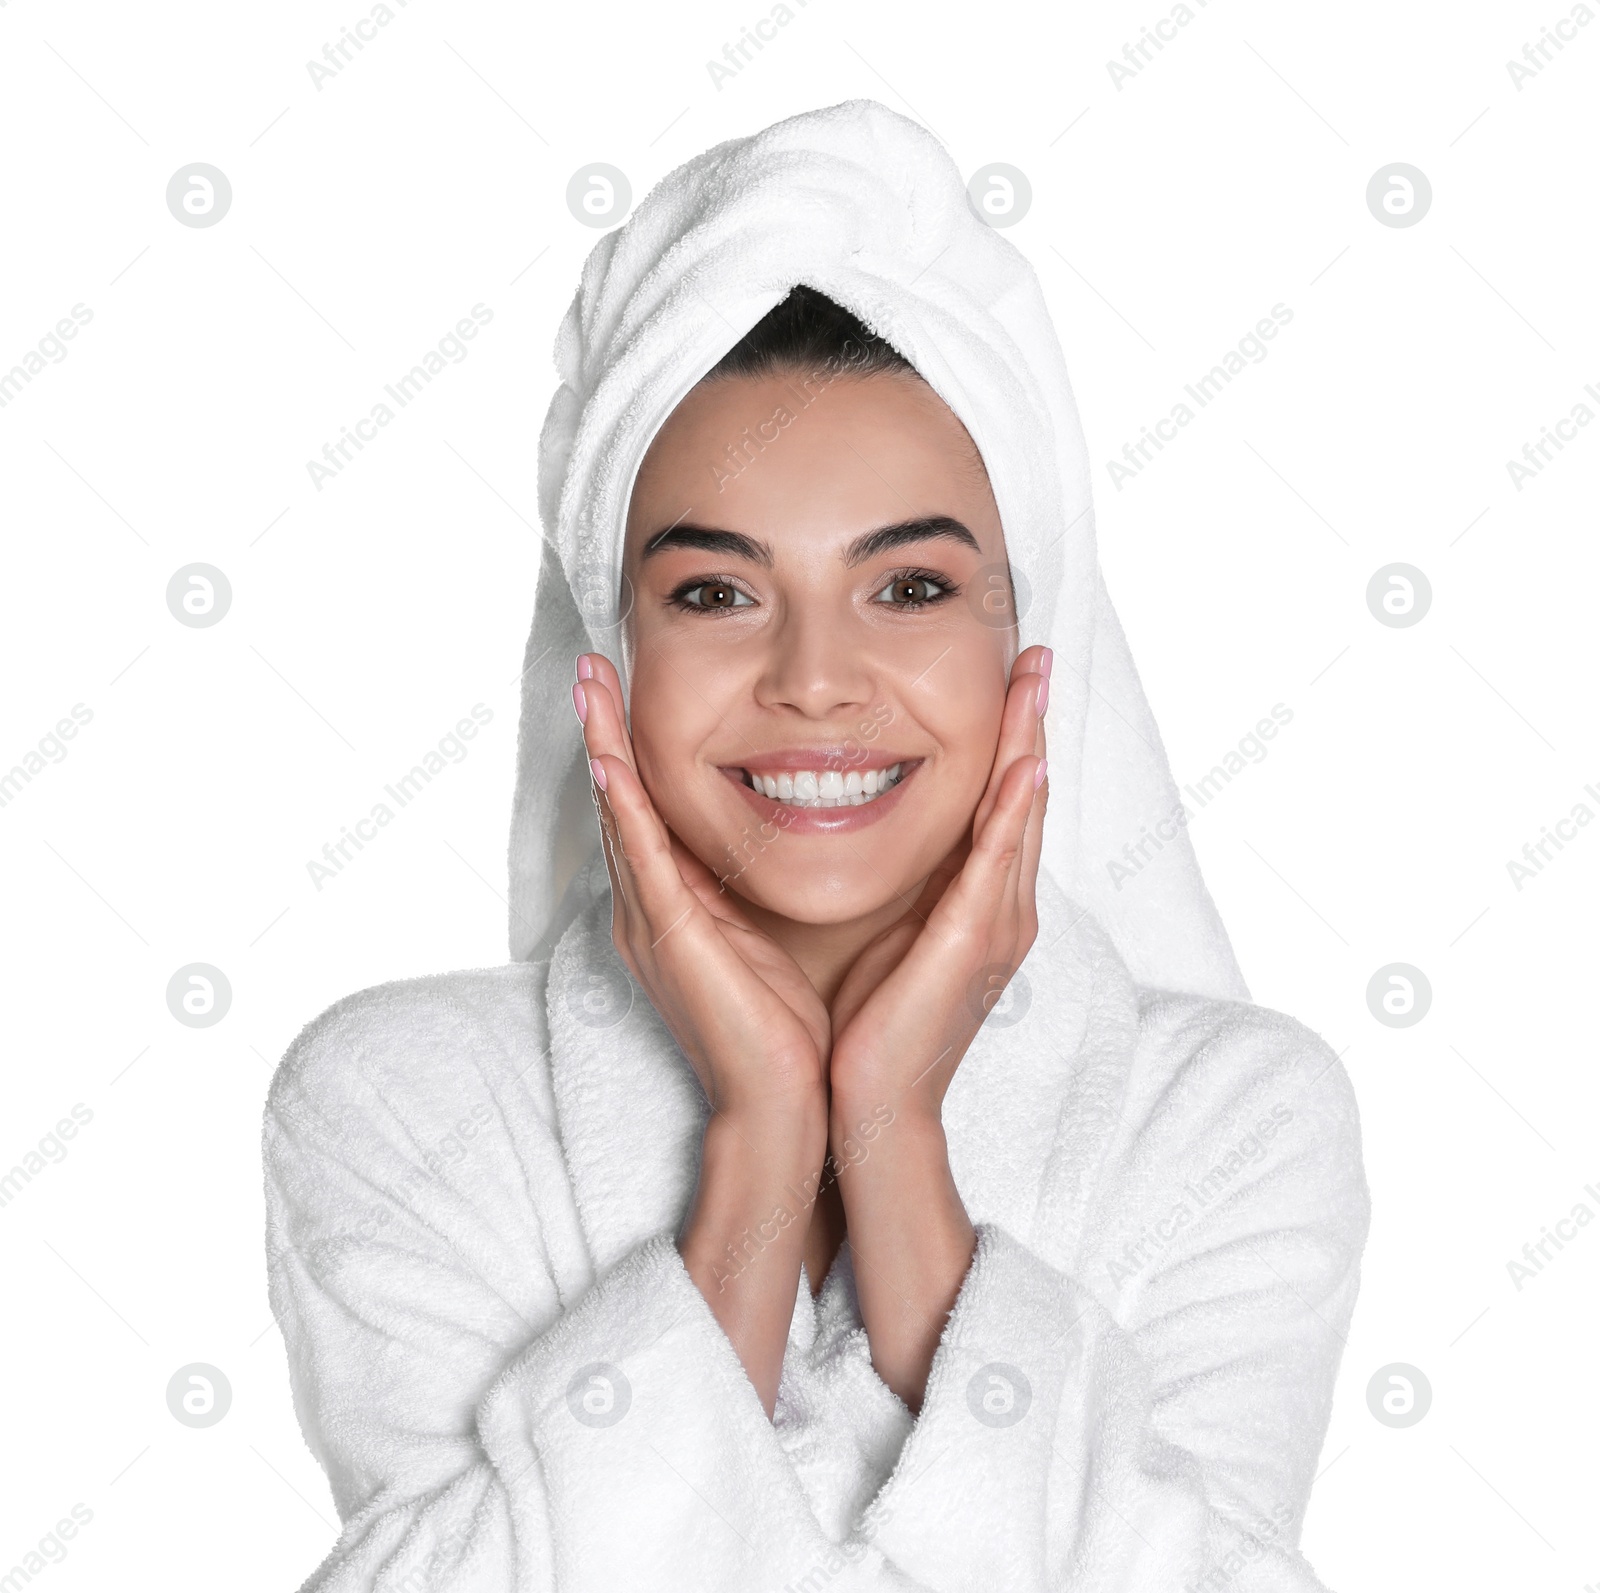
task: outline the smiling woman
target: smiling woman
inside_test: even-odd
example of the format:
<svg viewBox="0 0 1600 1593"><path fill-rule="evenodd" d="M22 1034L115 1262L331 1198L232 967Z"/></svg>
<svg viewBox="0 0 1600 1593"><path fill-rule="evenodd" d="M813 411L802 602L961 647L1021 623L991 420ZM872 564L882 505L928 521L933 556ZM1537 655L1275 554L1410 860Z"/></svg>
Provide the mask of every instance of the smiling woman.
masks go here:
<svg viewBox="0 0 1600 1593"><path fill-rule="evenodd" d="M854 101L718 147L670 175L593 254L556 346L561 378L539 445L545 543L527 660L511 853L511 964L362 991L309 1024L280 1067L265 1116L270 1270L303 1429L329 1475L344 1531L307 1589L866 1589L1313 1593L1322 1587L1297 1549L1369 1222L1355 1104L1338 1058L1295 1020L1251 1004L1181 826L1128 879L1124 848L1181 805L1095 556L1087 458L1061 355L1032 270L968 205L961 176L929 133L872 102ZM419 1150L449 1134L469 1101L490 1114L458 1160L417 1171Z"/></svg>

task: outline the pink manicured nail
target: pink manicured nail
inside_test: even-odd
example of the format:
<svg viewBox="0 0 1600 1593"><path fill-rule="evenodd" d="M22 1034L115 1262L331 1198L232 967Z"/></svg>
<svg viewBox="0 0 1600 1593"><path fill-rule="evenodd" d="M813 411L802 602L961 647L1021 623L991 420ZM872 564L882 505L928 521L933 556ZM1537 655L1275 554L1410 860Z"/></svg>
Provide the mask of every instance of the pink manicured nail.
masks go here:
<svg viewBox="0 0 1600 1593"><path fill-rule="evenodd" d="M1042 784L1046 774L1047 766L1047 760L1042 758L1036 772L1034 786L1035 791Z"/></svg>
<svg viewBox="0 0 1600 1593"><path fill-rule="evenodd" d="M586 724L587 709L583 691L580 684L575 683L573 687L573 697L575 710L581 724Z"/></svg>
<svg viewBox="0 0 1600 1593"><path fill-rule="evenodd" d="M1043 717L1048 703L1050 684L1048 675L1042 675L1037 697L1037 713L1039 717Z"/></svg>
<svg viewBox="0 0 1600 1593"><path fill-rule="evenodd" d="M604 769L597 759L590 759L590 766L594 780L603 792L606 788L607 777Z"/></svg>
<svg viewBox="0 0 1600 1593"><path fill-rule="evenodd" d="M588 655L584 654L578 656L577 665L577 676L579 680L585 680L593 678L593 667Z"/></svg>
<svg viewBox="0 0 1600 1593"><path fill-rule="evenodd" d="M1050 677L1053 663L1053 650L1046 647L1042 655L1040 673L1047 681Z"/></svg>

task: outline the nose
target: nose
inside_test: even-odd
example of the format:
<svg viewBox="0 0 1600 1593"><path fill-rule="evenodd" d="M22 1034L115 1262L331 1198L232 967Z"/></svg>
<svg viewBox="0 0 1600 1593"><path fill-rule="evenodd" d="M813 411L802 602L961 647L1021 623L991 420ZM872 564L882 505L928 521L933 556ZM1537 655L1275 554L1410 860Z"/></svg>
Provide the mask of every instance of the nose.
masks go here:
<svg viewBox="0 0 1600 1593"><path fill-rule="evenodd" d="M822 721L844 712L869 706L873 697L873 672L861 637L851 635L818 605L796 605L769 633L769 651L756 684L756 698L762 707L796 712L807 718Z"/></svg>

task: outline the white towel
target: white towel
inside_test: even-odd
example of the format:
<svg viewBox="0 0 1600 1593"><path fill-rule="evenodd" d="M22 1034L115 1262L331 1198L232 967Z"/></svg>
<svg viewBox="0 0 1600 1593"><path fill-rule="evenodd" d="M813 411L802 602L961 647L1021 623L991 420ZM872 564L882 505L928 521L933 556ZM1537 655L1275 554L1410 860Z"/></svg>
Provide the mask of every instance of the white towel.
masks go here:
<svg viewBox="0 0 1600 1593"><path fill-rule="evenodd" d="M880 106L858 100L722 145L668 177L593 254L557 345L562 381L541 441L541 502L548 535L528 658L512 860L512 963L378 988L344 1000L305 1029L278 1070L265 1116L269 1274L303 1432L329 1477L344 1530L307 1589L548 1593L835 1590L1313 1593L1322 1586L1297 1550L1369 1224L1355 1104L1344 1072L1324 1042L1292 1020L1250 1004L1181 830L1120 893L1105 867L1177 805L1165 758L1096 565L1083 445L1058 347L1030 268L969 210L958 172L928 133ZM706 1104L690 1068L618 958L568 684L576 651L618 652L614 622L623 518L634 469L659 423L698 377L797 280L829 293L897 345L961 416L989 464L1012 560L1033 592L1021 639L1056 648L1049 730L1053 787L1035 947L960 1065L944 1107L952 1170L979 1237L915 1418L873 1371L845 1246L815 1300L801 1278L772 1421L673 1244L693 1191Z"/></svg>
<svg viewBox="0 0 1600 1593"><path fill-rule="evenodd" d="M1139 980L1224 997L1248 994L1192 853L1166 756L1097 565L1088 456L1059 343L1033 269L1009 240L978 218L951 158L923 127L870 100L855 100L789 119L691 159L655 185L626 224L595 245L555 345L560 384L540 436L539 494L545 541L523 683L518 782L510 849L512 956L547 955L576 904L559 905L570 878L598 845L583 743L569 697L578 652L605 651L629 680L617 618L624 525L635 472L656 431L693 384L800 281L849 308L908 358L966 426L982 453L1000 511L1010 563L1027 587L1020 645L1050 644L1055 656L1048 724L1051 790L1042 866L1104 925Z"/></svg>

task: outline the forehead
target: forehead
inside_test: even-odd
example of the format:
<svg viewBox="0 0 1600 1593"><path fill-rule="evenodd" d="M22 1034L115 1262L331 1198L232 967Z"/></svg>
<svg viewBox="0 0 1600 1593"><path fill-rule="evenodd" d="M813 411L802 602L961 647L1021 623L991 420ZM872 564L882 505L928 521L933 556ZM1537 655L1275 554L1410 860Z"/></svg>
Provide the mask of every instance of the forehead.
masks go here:
<svg viewBox="0 0 1600 1593"><path fill-rule="evenodd" d="M969 526L987 551L1000 546L998 512L976 448L960 421L924 381L905 375L810 377L788 372L707 382L693 389L664 424L646 455L634 487L628 520L627 557L635 561L646 539L678 520L758 532L778 548L788 539L818 540L854 536L866 527L946 514Z"/></svg>

